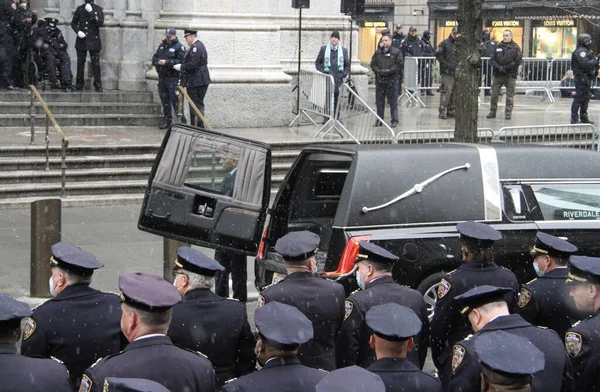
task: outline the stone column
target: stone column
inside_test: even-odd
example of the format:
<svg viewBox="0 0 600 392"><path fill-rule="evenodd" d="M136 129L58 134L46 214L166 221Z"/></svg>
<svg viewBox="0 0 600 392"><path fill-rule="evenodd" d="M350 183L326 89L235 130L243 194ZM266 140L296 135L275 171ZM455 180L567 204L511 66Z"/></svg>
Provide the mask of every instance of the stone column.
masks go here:
<svg viewBox="0 0 600 392"><path fill-rule="evenodd" d="M127 0L127 7L125 13L126 17L120 23L122 34L122 53L118 83L118 89L123 90L144 90L147 84L145 79L146 69L146 63L148 60L147 45L148 35L146 32L148 26L148 22L142 18L141 4L140 0Z"/></svg>

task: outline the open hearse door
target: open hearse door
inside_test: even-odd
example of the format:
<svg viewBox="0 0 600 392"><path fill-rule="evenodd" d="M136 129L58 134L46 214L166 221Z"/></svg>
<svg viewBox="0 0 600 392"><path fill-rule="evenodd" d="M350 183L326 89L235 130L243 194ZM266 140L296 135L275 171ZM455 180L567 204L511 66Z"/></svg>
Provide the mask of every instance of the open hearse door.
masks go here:
<svg viewBox="0 0 600 392"><path fill-rule="evenodd" d="M166 134L152 169L146 191L138 224L140 230L202 246L227 248L255 255L266 216L270 193L271 161L271 150L269 145L198 128L179 124L171 127Z"/></svg>

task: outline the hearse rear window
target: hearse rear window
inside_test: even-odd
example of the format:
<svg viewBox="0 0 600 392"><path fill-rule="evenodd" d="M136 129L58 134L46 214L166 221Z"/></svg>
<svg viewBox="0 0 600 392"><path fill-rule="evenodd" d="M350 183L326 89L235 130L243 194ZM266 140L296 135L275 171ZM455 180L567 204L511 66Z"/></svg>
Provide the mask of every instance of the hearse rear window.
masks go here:
<svg viewBox="0 0 600 392"><path fill-rule="evenodd" d="M600 220L600 184L545 184L541 185L530 185L538 202L544 220Z"/></svg>
<svg viewBox="0 0 600 392"><path fill-rule="evenodd" d="M314 197L316 198L337 199L340 198L348 172L348 169L318 169L317 174Z"/></svg>

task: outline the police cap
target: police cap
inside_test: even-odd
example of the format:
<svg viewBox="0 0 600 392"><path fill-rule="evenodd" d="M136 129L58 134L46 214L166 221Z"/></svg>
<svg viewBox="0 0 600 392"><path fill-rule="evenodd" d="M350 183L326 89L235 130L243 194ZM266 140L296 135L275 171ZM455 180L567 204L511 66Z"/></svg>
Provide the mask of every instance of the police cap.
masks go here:
<svg viewBox="0 0 600 392"><path fill-rule="evenodd" d="M548 255L554 257L566 258L578 251L576 246L565 240L543 232L536 232L536 243L531 252L532 256L536 256L538 254Z"/></svg>
<svg viewBox="0 0 600 392"><path fill-rule="evenodd" d="M404 341L416 335L421 331L422 323L412 309L393 303L384 304L372 307L366 314L366 322L376 335L385 340L392 341Z"/></svg>
<svg viewBox="0 0 600 392"><path fill-rule="evenodd" d="M309 231L297 231L286 234L277 241L274 249L278 253L287 261L303 261L318 253L318 246L321 238L316 234Z"/></svg>
<svg viewBox="0 0 600 392"><path fill-rule="evenodd" d="M65 242L59 242L51 246L52 257L50 259L50 265L53 267L58 267L78 275L87 276L92 275L94 270L104 267L104 264L99 261L94 255L76 246L74 246Z"/></svg>
<svg viewBox="0 0 600 392"><path fill-rule="evenodd" d="M176 34L176 29L174 28L167 28L165 31L165 36L175 36Z"/></svg>
<svg viewBox="0 0 600 392"><path fill-rule="evenodd" d="M185 29L184 32L184 37L186 37L190 35L197 35L197 30L191 30Z"/></svg>
<svg viewBox="0 0 600 392"><path fill-rule="evenodd" d="M126 378L108 377L105 379L104 390L106 392L170 392L168 389L159 383L150 380L135 378Z"/></svg>
<svg viewBox="0 0 600 392"><path fill-rule="evenodd" d="M379 246L369 242L365 241L359 241L359 248L357 258L355 262L366 260L370 262L373 262L392 265L397 262L399 258L385 249Z"/></svg>
<svg viewBox="0 0 600 392"><path fill-rule="evenodd" d="M398 24L394 27L397 29L402 29L403 25L402 27L402 24Z"/></svg>
<svg viewBox="0 0 600 392"><path fill-rule="evenodd" d="M489 303L501 301L505 301L505 294L513 292L514 290L510 288L492 286L490 285L482 285L474 288L454 298L454 299L459 305L460 314L467 315L472 310Z"/></svg>
<svg viewBox="0 0 600 392"><path fill-rule="evenodd" d="M13 297L8 294L4 293L0 293L0 322L6 322L8 321L19 320L25 317L31 316L32 312L28 305L25 303L17 300Z"/></svg>
<svg viewBox="0 0 600 392"><path fill-rule="evenodd" d="M492 331L481 334L474 339L474 349L477 356L482 363L490 369L494 371L506 374L518 376L524 376L536 373L544 369L545 363L544 354L526 338L502 331Z"/></svg>
<svg viewBox="0 0 600 392"><path fill-rule="evenodd" d="M386 388L380 376L376 374L357 366L351 366L335 370L325 375L316 386L316 392L385 392Z"/></svg>
<svg viewBox="0 0 600 392"><path fill-rule="evenodd" d="M568 284L575 284L579 283L590 284L600 284L600 258L596 257L582 256L573 256L570 258L569 273L566 282Z"/></svg>
<svg viewBox="0 0 600 392"><path fill-rule="evenodd" d="M119 277L119 288L121 291L121 298L123 302L135 308L146 311L155 312L167 311L171 307L182 300L176 288L170 283L158 276L142 273L134 273Z"/></svg>
<svg viewBox="0 0 600 392"><path fill-rule="evenodd" d="M417 27L413 25L414 26L410 26L409 31L416 31L417 29Z"/></svg>
<svg viewBox="0 0 600 392"><path fill-rule="evenodd" d="M391 35L391 31L387 28L386 28L382 30L381 33L382 36L386 35L390 36Z"/></svg>
<svg viewBox="0 0 600 392"><path fill-rule="evenodd" d="M502 237L501 233L490 226L483 223L471 221L461 222L457 224L457 230L460 234L460 238L468 241L477 243L480 246L486 248L493 246L494 242L500 240Z"/></svg>
<svg viewBox="0 0 600 392"><path fill-rule="evenodd" d="M307 342L312 339L314 334L312 322L299 310L295 307L274 301L258 308L255 312L255 321L256 327L260 335L266 339L269 344L276 347L287 346L296 346Z"/></svg>
<svg viewBox="0 0 600 392"><path fill-rule="evenodd" d="M224 271L225 269L222 265L213 259L207 256L200 251L187 246L178 247L177 253L177 257L174 262L176 269L182 269L194 273L206 276L215 276L217 271Z"/></svg>
<svg viewBox="0 0 600 392"><path fill-rule="evenodd" d="M49 17L44 18L44 19L48 25L53 26L51 27L56 27L59 22L58 19L50 17Z"/></svg>

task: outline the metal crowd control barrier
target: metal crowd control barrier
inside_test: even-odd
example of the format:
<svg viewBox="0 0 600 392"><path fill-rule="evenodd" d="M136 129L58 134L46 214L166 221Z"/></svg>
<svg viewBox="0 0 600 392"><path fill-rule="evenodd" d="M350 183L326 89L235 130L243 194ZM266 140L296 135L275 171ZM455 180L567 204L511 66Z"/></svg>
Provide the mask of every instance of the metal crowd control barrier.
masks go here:
<svg viewBox="0 0 600 392"><path fill-rule="evenodd" d="M437 143L448 143L454 141L454 129L447 130L426 130L404 131L398 133L395 138L397 143L402 144L414 144ZM478 143L490 143L494 138L494 133L492 129L488 128L478 128Z"/></svg>
<svg viewBox="0 0 600 392"><path fill-rule="evenodd" d="M561 125L520 126L501 128L494 136L494 141L499 141L511 144L519 144L528 143L545 145L563 147L571 147L599 151L598 133L594 126L590 124L565 124Z"/></svg>
<svg viewBox="0 0 600 392"><path fill-rule="evenodd" d="M323 137L333 129L342 137L348 137L358 144L394 143L394 132L390 126L384 122L370 106L346 83L340 85L339 95L335 118L332 118L330 128L323 127L315 136L315 138L319 136Z"/></svg>
<svg viewBox="0 0 600 392"><path fill-rule="evenodd" d="M422 91L434 90L438 87L433 85L433 76L437 66L436 57L405 57L403 71L403 91L399 98L400 103L403 96L407 98L406 102L402 106L417 104L426 107L425 103L419 98Z"/></svg>
<svg viewBox="0 0 600 392"><path fill-rule="evenodd" d="M300 95L299 110L296 116L289 125L290 128L295 122L299 125L303 117L306 117L316 127L317 123L312 116L319 116L323 117L327 120L323 127L319 130L318 134L326 127L331 126L334 110L334 99L335 85L333 76L312 70L301 70L299 74L299 83L297 87L300 89Z"/></svg>
<svg viewBox="0 0 600 392"><path fill-rule="evenodd" d="M549 88L549 81L551 77L551 64L547 59L529 58L523 58L516 84L516 89L525 89L527 94L534 91L542 91L548 98L552 102L556 102Z"/></svg>

